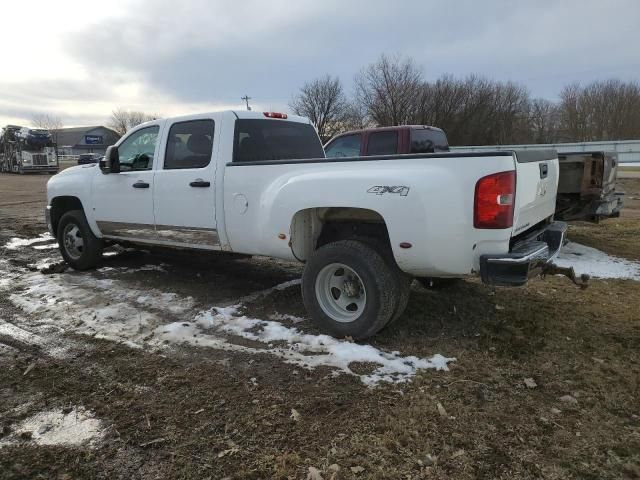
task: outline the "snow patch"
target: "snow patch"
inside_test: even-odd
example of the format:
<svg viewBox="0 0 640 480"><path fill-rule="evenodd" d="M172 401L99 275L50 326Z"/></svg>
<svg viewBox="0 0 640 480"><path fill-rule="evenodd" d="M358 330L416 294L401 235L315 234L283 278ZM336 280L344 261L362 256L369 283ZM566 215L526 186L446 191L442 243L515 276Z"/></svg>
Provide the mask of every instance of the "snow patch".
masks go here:
<svg viewBox="0 0 640 480"><path fill-rule="evenodd" d="M48 268L52 265L60 262L61 261L61 257L57 257L59 258L46 258L38 261L34 263L28 264L28 267L33 268L37 270L42 270Z"/></svg>
<svg viewBox="0 0 640 480"><path fill-rule="evenodd" d="M37 444L49 446L55 445L68 446L79 446L87 444L92 447L103 435L101 421L95 418L91 412L79 407L65 413L60 409L42 412L24 420L14 429L15 434L7 440L0 442L0 447L14 444L19 442L17 435L31 434L31 440Z"/></svg>
<svg viewBox="0 0 640 480"><path fill-rule="evenodd" d="M61 359L68 357L68 345L60 345L51 338L44 337L10 323L4 321L0 319L0 336L12 338L20 343L38 347L52 357ZM17 319L23 321L23 324L27 322L23 319Z"/></svg>
<svg viewBox="0 0 640 480"><path fill-rule="evenodd" d="M164 264L156 265L150 264L146 264L139 267L134 268L126 267L111 267L107 266L99 268L95 271L102 273L123 273L127 274L134 273L140 271L156 271L160 272L167 273L165 267L168 265Z"/></svg>
<svg viewBox="0 0 640 480"><path fill-rule="evenodd" d="M403 356L398 352L386 352L369 345L352 343L326 335L307 334L295 328L288 327L278 322L250 318L238 314L239 306L216 308L197 314L193 322L178 322L159 328L155 335L159 339L175 343L185 343L256 353L268 353L281 358L286 362L305 368L329 367L350 374L359 376L364 383L371 386L383 381L400 383L407 381L419 371L425 369L448 370L448 363L457 360L437 354L427 359L410 356ZM264 348L247 347L227 342L223 346L217 331L266 344ZM351 370L350 365L357 362L378 365L372 373L360 375Z"/></svg>
<svg viewBox="0 0 640 480"><path fill-rule="evenodd" d="M596 278L610 278L629 279L640 281L640 263L609 255L597 249L569 241L569 243L563 247L555 262L558 265L562 267L573 267L577 274L587 274Z"/></svg>
<svg viewBox="0 0 640 480"><path fill-rule="evenodd" d="M88 274L84 275L64 274L52 276L34 272L23 274L16 278L23 290L8 297L12 302L28 314L36 315L44 323L54 324L66 331L85 334L104 339L141 344L143 339L160 324L165 323L164 314L169 313L179 316L187 313L193 308L194 302L192 297L183 298L173 293L162 292L152 289L143 291L131 288L113 279L98 279Z"/></svg>
<svg viewBox="0 0 640 480"><path fill-rule="evenodd" d="M305 368L330 367L336 375L341 372L359 377L366 385L375 385L381 381L405 382L424 369L448 370L448 363L456 360L438 354L428 358L402 356L400 352L387 352L366 344L356 344L324 335L309 334L280 322L291 324L301 323L302 318L275 313L267 320L251 318L240 313L242 305L284 289L301 284L299 278L237 299L234 306L195 310L195 299L155 289L134 289L127 282L116 278L98 278L92 274L67 273L48 275L15 268L0 259L0 275L14 291L8 298L30 316L19 320L20 325L29 328L31 332L13 326L4 326L6 330L32 343L43 345L43 339L32 332L48 332L46 338L64 340L63 333L77 333L119 342L134 348L148 347L156 349L164 348L169 344L183 344L256 354L270 354L288 363ZM99 277L130 272L136 269L104 268L99 271ZM371 364L370 373L360 375L350 368L354 362ZM163 266L157 268L145 265L142 270L160 270Z"/></svg>
<svg viewBox="0 0 640 480"><path fill-rule="evenodd" d="M58 244L57 243L53 243L51 244L41 245L37 245L33 246L34 249L39 250L57 249L58 248Z"/></svg>
<svg viewBox="0 0 640 480"><path fill-rule="evenodd" d="M27 239L15 237L10 239L3 247L10 250L16 250L23 247L35 244L41 242L49 242L55 240L47 231L34 238ZM57 244L54 246L57 247Z"/></svg>

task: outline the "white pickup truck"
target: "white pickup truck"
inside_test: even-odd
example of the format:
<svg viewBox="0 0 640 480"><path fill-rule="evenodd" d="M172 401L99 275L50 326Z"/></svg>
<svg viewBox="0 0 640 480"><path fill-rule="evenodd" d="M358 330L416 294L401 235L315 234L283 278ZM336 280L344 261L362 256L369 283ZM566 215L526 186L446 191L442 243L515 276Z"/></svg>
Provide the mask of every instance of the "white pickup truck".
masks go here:
<svg viewBox="0 0 640 480"><path fill-rule="evenodd" d="M137 126L106 152L101 164L72 167L51 178L47 187L47 224L59 243L62 256L71 267L80 270L92 268L100 261L102 249L107 243L129 243L263 255L305 263L302 285L303 300L311 317L321 328L335 335L360 339L373 335L403 313L408 300L410 278L449 279L479 274L485 283L497 285L523 285L531 276L554 267L552 261L562 246L566 224L553 221L558 179L558 163L556 151L453 153L449 152L370 157L326 158L319 137L308 119L279 113L228 111L156 120Z"/></svg>

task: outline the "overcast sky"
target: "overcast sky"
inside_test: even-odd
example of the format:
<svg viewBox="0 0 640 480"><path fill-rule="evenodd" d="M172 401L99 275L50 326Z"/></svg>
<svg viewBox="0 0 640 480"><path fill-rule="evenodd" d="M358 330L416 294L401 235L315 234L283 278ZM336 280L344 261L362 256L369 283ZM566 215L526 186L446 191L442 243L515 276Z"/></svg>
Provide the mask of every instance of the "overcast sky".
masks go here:
<svg viewBox="0 0 640 480"><path fill-rule="evenodd" d="M612 77L640 81L640 0L523 1L423 0L390 1L365 0L245 0L241 1L173 0L32 0L4 2L0 6L0 126L9 123L28 124L36 113L59 116L67 126L105 123L114 108L136 109L165 116L229 108L244 108L240 97L249 93L255 109L287 110L289 99L305 81L328 73L339 76L349 94L355 73L384 53L411 56L422 69L426 79L434 79L447 72L461 77L475 72L493 79L518 81L528 87L532 95L555 99L564 84Z"/></svg>

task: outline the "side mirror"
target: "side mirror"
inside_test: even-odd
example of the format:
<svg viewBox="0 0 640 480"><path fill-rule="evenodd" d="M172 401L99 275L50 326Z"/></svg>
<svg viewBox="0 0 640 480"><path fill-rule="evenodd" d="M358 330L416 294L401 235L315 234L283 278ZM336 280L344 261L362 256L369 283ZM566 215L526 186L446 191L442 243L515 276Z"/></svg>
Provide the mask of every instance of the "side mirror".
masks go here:
<svg viewBox="0 0 640 480"><path fill-rule="evenodd" d="M119 155L117 146L109 146L106 151L105 155L99 162L99 167L103 174L113 173L120 173Z"/></svg>

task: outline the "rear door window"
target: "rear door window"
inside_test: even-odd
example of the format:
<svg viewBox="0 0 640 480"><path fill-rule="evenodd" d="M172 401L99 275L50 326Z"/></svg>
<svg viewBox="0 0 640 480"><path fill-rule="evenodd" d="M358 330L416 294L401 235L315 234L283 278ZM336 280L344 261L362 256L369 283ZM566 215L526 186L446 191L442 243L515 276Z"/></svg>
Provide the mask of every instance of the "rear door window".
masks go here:
<svg viewBox="0 0 640 480"><path fill-rule="evenodd" d="M346 135L338 138L328 145L325 151L327 158L348 157L355 157L360 155L362 136L361 134L354 134L352 135Z"/></svg>
<svg viewBox="0 0 640 480"><path fill-rule="evenodd" d="M321 142L314 127L309 124L289 121L254 119L238 119L235 123L233 162L252 162L261 161L321 158L325 157Z"/></svg>
<svg viewBox="0 0 640 480"><path fill-rule="evenodd" d="M448 141L445 134L441 130L421 129L413 129L411 132L411 144L410 153L432 153L449 151Z"/></svg>
<svg viewBox="0 0 640 480"><path fill-rule="evenodd" d="M370 134L368 138L367 155L391 155L397 153L398 145L398 131L382 131L380 132L374 132Z"/></svg>
<svg viewBox="0 0 640 480"><path fill-rule="evenodd" d="M211 159L214 134L214 121L209 119L198 120L175 123L170 128L165 156L164 165L164 170L173 169L203 168L209 165Z"/></svg>

